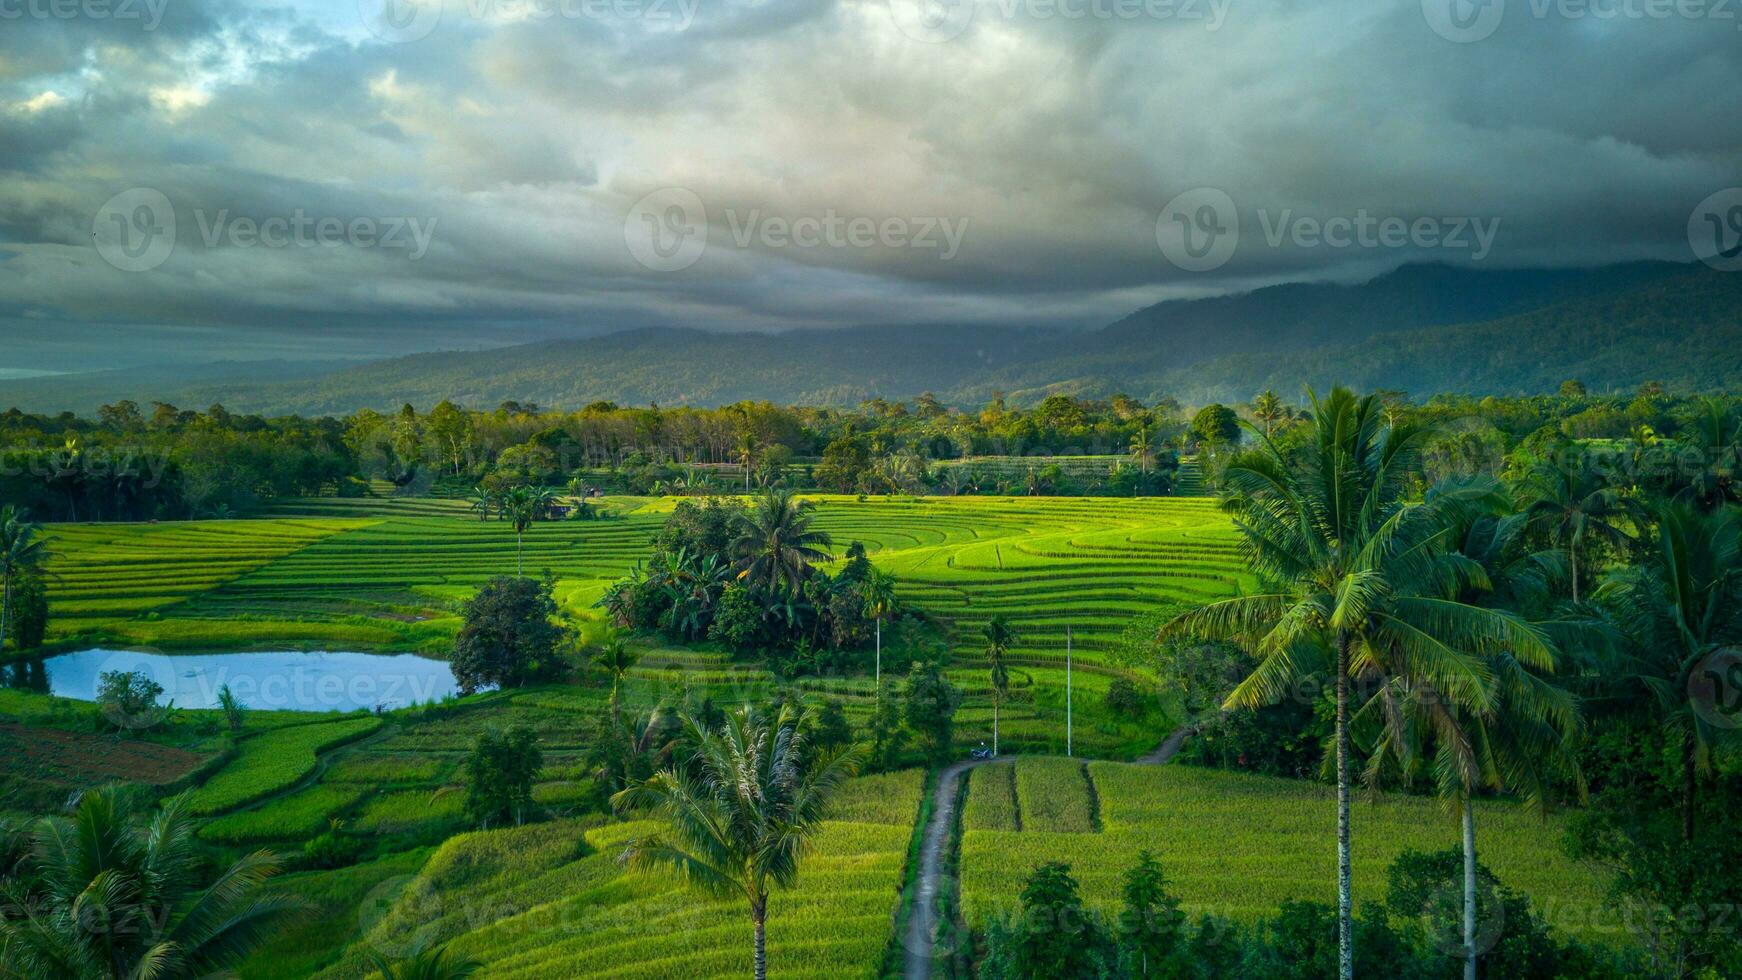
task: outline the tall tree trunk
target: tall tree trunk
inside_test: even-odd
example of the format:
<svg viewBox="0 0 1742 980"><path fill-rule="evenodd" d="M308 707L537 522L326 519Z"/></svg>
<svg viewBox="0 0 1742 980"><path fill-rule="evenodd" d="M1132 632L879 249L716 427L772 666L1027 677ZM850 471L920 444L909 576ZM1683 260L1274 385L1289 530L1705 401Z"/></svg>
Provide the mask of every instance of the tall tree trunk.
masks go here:
<svg viewBox="0 0 1742 980"><path fill-rule="evenodd" d="M881 618L880 616L875 620L876 626L875 676L874 678L879 700L881 693L880 679L881 675Z"/></svg>
<svg viewBox="0 0 1742 980"><path fill-rule="evenodd" d="M11 595L12 574L9 567L4 575L3 593L0 593L0 651L3 651L6 645Z"/></svg>
<svg viewBox="0 0 1742 980"><path fill-rule="evenodd" d="M523 577L523 531L517 529L517 578Z"/></svg>
<svg viewBox="0 0 1742 980"><path fill-rule="evenodd" d="M1683 820L1682 833L1684 842L1692 842L1694 834L1697 780L1696 761L1696 745L1694 732L1690 730L1684 733L1683 760L1683 785L1682 800Z"/></svg>
<svg viewBox="0 0 1742 980"><path fill-rule="evenodd" d="M1576 546L1572 546L1568 548L1571 570L1572 599L1575 604L1579 601L1579 577L1578 558Z"/></svg>
<svg viewBox="0 0 1742 980"><path fill-rule="evenodd" d="M1349 746L1348 723L1349 695L1348 684L1350 639L1347 632L1339 632L1337 639L1336 674L1336 732L1338 887L1338 910L1339 976L1342 980L1352 980L1354 973L1353 960L1351 834L1351 792L1349 774Z"/></svg>
<svg viewBox="0 0 1742 980"><path fill-rule="evenodd" d="M765 923L767 898L765 896L752 903L752 914L754 926L754 972L755 980L766 980L767 976Z"/></svg>
<svg viewBox="0 0 1742 980"><path fill-rule="evenodd" d="M1464 970L1464 980L1476 980L1478 952L1476 948L1477 916L1477 865L1473 801L1470 793L1466 790L1463 801L1464 899L1463 906L1463 938L1466 951Z"/></svg>

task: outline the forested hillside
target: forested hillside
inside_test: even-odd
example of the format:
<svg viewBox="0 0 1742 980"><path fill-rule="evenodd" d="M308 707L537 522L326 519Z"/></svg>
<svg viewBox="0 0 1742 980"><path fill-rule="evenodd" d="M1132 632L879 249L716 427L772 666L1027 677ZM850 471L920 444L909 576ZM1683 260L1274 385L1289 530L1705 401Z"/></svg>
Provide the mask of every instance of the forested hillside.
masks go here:
<svg viewBox="0 0 1742 980"><path fill-rule="evenodd" d="M176 383L160 377L73 376L0 383L0 404L38 411L83 410L120 397L266 413L321 414L449 401L483 408L512 400L571 410L602 399L623 404L716 405L751 399L797 404L851 406L870 398L909 399L930 391L948 404L977 405L1002 392L1015 404L1032 404L1055 392L1098 397L1124 392L1149 402L1168 395L1188 403L1241 400L1268 386L1287 393L1339 382L1429 396L1438 392L1526 393L1550 391L1567 378L1580 378L1594 391L1629 389L1653 379L1675 390L1708 391L1742 380L1742 280L1695 264L1639 263L1586 270L1473 270L1443 266L1407 266L1360 285L1285 284L1234 296L1160 303L1092 332L980 325L882 326L760 334L662 328L480 351L418 354L300 378L243 370Z"/></svg>

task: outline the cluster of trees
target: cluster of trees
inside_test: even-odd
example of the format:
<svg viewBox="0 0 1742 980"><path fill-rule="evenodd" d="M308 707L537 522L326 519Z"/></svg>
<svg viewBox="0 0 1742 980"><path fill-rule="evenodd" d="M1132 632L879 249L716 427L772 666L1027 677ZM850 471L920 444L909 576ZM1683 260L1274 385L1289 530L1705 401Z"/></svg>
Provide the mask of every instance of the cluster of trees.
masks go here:
<svg viewBox="0 0 1742 980"><path fill-rule="evenodd" d="M1147 850L1121 878L1121 903L1115 914L1101 914L1085 905L1068 863L1050 862L1039 865L1025 882L1017 914L993 917L983 932L978 976L992 980L1099 980L1110 978L1299 980L1335 975L1338 955L1336 913L1328 904L1304 901L1289 901L1274 915L1251 925L1211 914L1189 915L1169 891L1165 872ZM1442 899L1462 887L1461 854L1453 850L1431 854L1405 852L1389 867L1386 899L1366 905L1356 923L1366 974L1402 980L1454 977L1460 970L1462 935L1458 908ZM1623 980L1641 973L1636 955L1555 939L1525 896L1505 886L1481 866L1478 910L1487 976L1526 980Z"/></svg>
<svg viewBox="0 0 1742 980"><path fill-rule="evenodd" d="M813 527L813 506L787 491L769 490L754 500L748 509L718 500L680 503L657 536L651 561L608 589L598 603L622 628L660 631L677 643L712 640L735 652L765 651L776 671L784 676L840 672L868 665L881 676L883 623L900 615L892 577L874 567L857 541L848 550L839 572L832 575L818 565L832 561L830 535ZM874 664L862 664L865 647L873 646Z"/></svg>
<svg viewBox="0 0 1742 980"><path fill-rule="evenodd" d="M1324 765L1338 785L1340 974L1352 975L1356 934L1350 878L1349 795L1357 778L1376 784L1430 783L1464 818L1465 934L1474 972L1476 831L1470 800L1482 793L1509 793L1542 808L1594 792L1597 801L1577 818L1571 848L1617 868L1616 903L1677 909L1695 895L1707 906L1742 900L1742 884L1715 870L1711 856L1735 851L1737 781L1733 748L1742 677L1732 646L1742 642L1742 520L1734 474L1742 427L1723 402L1702 402L1701 425L1684 427L1678 467L1615 471L1565 441L1527 437L1503 463L1500 478L1487 473L1427 479L1437 429L1425 418L1394 415L1379 396L1360 398L1340 389L1313 403L1310 421L1276 431L1253 451L1231 458L1219 479L1264 586L1256 593L1190 610L1161 625L1158 666L1178 684L1228 708L1285 705L1282 725L1239 733L1248 741L1292 740L1272 757L1297 761L1302 743L1327 734ZM1648 936L1655 969L1678 977L1703 968L1731 974L1742 968L1742 947L1734 934L1682 918ZM1232 643L1240 657L1220 658L1204 641Z"/></svg>

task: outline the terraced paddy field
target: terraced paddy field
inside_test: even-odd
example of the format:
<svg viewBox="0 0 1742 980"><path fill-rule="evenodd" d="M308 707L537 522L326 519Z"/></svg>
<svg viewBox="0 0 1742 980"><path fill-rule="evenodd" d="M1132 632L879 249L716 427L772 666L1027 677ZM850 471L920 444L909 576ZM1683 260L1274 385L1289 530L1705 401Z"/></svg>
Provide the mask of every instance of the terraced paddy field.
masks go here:
<svg viewBox="0 0 1742 980"><path fill-rule="evenodd" d="M963 814L960 872L963 908L970 924L1013 909L1028 873L1045 861L1067 861L1092 907L1117 910L1120 878L1144 848L1156 854L1185 909L1249 921L1270 914L1290 898L1335 902L1335 816L1333 788L1307 782L1188 767L1028 758L974 769ZM1620 932L1602 918L1606 881L1597 870L1573 862L1561 853L1559 820L1545 820L1509 803L1494 802L1477 806L1480 859L1508 885L1526 893L1547 921L1571 935L1614 942ZM1357 902L1384 899L1386 867L1405 849L1432 851L1458 846L1457 822L1430 798L1384 796L1356 801L1354 815L1354 885Z"/></svg>
<svg viewBox="0 0 1742 980"><path fill-rule="evenodd" d="M444 842L413 875L362 875L371 884L356 941L317 975L330 980L368 976L367 952L372 949L395 957L439 942L484 964L478 977L739 977L751 971L751 928L744 902L701 898L672 878L626 873L618 860L627 842L657 829L646 821L604 824L593 817L461 835ZM854 780L801 872L797 889L772 895L768 936L770 972L779 976L826 978L880 976L884 964L923 783L923 773L911 770ZM296 890L310 895L341 886L357 892L367 882L337 881L352 870L299 880ZM289 976L275 969L267 952L240 970L247 977Z"/></svg>
<svg viewBox="0 0 1742 980"><path fill-rule="evenodd" d="M968 742L990 737L990 700L981 665L979 630L993 615L1004 615L1017 628L1015 702L1006 707L1002 735L1020 749L1064 749L1064 665L1067 628L1076 654L1077 751L1110 755L1133 754L1153 743L1160 720L1099 718L1095 709L1117 670L1105 665L1106 654L1133 617L1218 598L1249 584L1231 525L1210 500L1181 498L816 497L819 525L833 534L838 550L861 540L881 566L897 574L899 598L937 623L954 648L959 668L952 676L968 693L959 735ZM69 525L50 532L62 579L51 586L54 617L50 641L65 646L104 644L223 650L270 648L404 650L445 655L459 626L457 605L486 579L516 569L516 537L505 522L477 520L455 499L412 497L283 501L259 519L155 525ZM538 523L524 537L524 562L529 575L550 571L565 609L586 629L600 627L592 604L608 585L647 557L653 535L681 498L616 497L599 504L603 519ZM771 676L714 652L652 648L636 672L637 698L650 702L686 684L768 686ZM861 717L871 709L870 679L835 679L810 685L840 696Z"/></svg>

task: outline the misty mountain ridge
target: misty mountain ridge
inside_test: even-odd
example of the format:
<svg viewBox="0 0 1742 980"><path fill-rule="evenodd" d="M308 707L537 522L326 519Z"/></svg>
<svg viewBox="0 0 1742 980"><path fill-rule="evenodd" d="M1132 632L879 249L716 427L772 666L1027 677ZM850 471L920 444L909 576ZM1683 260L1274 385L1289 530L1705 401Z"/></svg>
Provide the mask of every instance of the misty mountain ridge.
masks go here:
<svg viewBox="0 0 1742 980"><path fill-rule="evenodd" d="M1225 296L1158 302L1097 330L961 325L804 328L778 333L725 333L678 327L639 328L585 339L555 340L478 351L422 353L323 371L306 364L236 365L179 382L147 372L116 372L0 382L0 403L34 410L89 409L120 397L262 413L339 414L362 408L428 407L443 398L478 409L511 400L570 410L595 402L715 405L753 398L781 403L850 406L871 397L910 399L929 390L948 403L977 406L999 392L1022 404L1059 392L1100 398L1121 391L1149 401L1168 395L1189 403L1245 400L1268 386L1292 396L1308 384L1402 389L1422 398L1441 392L1512 394L1547 391L1574 377L1596 390L1625 389L1653 379L1678 389L1708 390L1742 383L1742 278L1695 264L1642 262L1585 269L1486 270L1440 265L1407 265L1360 284L1288 283Z"/></svg>

